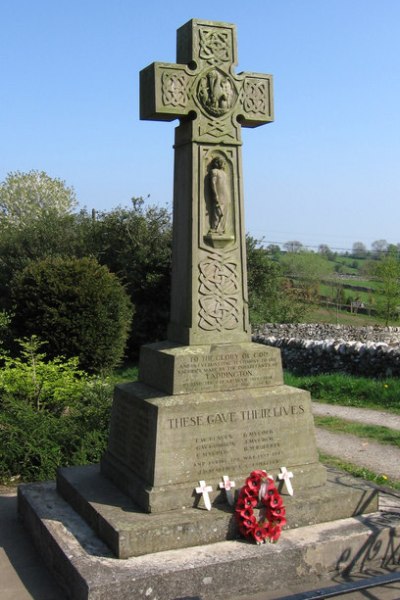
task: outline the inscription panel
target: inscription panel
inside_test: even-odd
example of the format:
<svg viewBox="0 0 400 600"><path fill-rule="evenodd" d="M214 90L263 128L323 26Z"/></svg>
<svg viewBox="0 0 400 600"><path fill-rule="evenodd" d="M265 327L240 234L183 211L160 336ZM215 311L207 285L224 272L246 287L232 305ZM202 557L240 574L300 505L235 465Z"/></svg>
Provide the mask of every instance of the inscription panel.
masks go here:
<svg viewBox="0 0 400 600"><path fill-rule="evenodd" d="M280 353L265 352L263 348L258 349L253 349L248 352L226 352L203 354L199 353L181 357L177 364L175 375L175 384L181 392L208 391L218 390L241 389L252 387L272 386L282 383Z"/></svg>
<svg viewBox="0 0 400 600"><path fill-rule="evenodd" d="M277 474L280 466L285 466L298 475L303 486L320 484L326 472L313 475L318 462L310 394L305 391L283 385L264 388L193 394L184 396L158 395L155 390L139 383L116 385L108 452L149 488L166 488L188 485L192 492L193 483L202 479L218 482L225 473L241 482L254 469L260 468ZM312 474L311 481L307 473Z"/></svg>
<svg viewBox="0 0 400 600"><path fill-rule="evenodd" d="M187 394L194 393L246 389L281 385L283 381L280 350L254 343L231 344L211 346L174 347L165 342L142 347L140 361L140 380L149 385L170 394Z"/></svg>
<svg viewBox="0 0 400 600"><path fill-rule="evenodd" d="M218 478L227 473L232 476L244 476L254 469L259 468L276 471L282 465L310 464L318 460L314 445L309 443L313 436L313 421L309 396L284 401L269 399L250 400L247 404L230 402L227 409L222 405L213 408L199 405L190 412L183 406L177 407L173 414L163 417L159 424L163 447L169 447L169 454L158 458L162 461L156 475L156 486L165 484L162 463L173 465L173 481L179 484L194 478ZM172 474L170 467L169 474L169 482ZM296 434L296 444L292 443Z"/></svg>

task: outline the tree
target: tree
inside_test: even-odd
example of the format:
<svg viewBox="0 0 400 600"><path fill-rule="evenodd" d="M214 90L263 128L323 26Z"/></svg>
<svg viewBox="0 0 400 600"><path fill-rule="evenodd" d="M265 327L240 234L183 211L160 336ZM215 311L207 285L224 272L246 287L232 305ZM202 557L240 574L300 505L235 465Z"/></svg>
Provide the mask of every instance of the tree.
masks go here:
<svg viewBox="0 0 400 600"><path fill-rule="evenodd" d="M400 300L400 263L396 252L391 252L382 259L376 266L376 274L381 284L380 292L377 304L378 311L385 320L385 325L388 326L390 319L397 320L399 316Z"/></svg>
<svg viewBox="0 0 400 600"><path fill-rule="evenodd" d="M318 301L319 297L319 285L322 279L330 273L331 269L327 260L320 255L305 251L297 253L288 253L283 257L282 262L284 273L292 283L293 292L298 298L304 302L310 303Z"/></svg>
<svg viewBox="0 0 400 600"><path fill-rule="evenodd" d="M22 226L49 213L60 215L68 214L77 204L74 189L66 186L65 182L57 178L52 178L42 171L31 170L27 174L18 171L9 173L6 178L0 185L0 222L5 221L12 224Z"/></svg>
<svg viewBox="0 0 400 600"><path fill-rule="evenodd" d="M14 275L25 267L30 261L59 256L80 257L92 254L86 243L86 230L90 227L81 216L76 214L60 215L50 214L44 214L42 218L32 220L24 225L0 222L0 309L12 311L11 290L10 283Z"/></svg>
<svg viewBox="0 0 400 600"><path fill-rule="evenodd" d="M372 253L375 259L376 258L380 258L388 249L388 242L383 239L382 239L374 241L371 245Z"/></svg>
<svg viewBox="0 0 400 600"><path fill-rule="evenodd" d="M303 250L303 244L300 242L296 240L291 240L293 241L289 241L284 244L284 247L286 251L292 253L299 252Z"/></svg>
<svg viewBox="0 0 400 600"><path fill-rule="evenodd" d="M261 246L259 241L247 234L246 239L249 300L249 308L250 322L254 326L269 322L297 322L301 320L305 313L304 305L288 294L285 288L285 281L279 263L269 257L267 251Z"/></svg>
<svg viewBox="0 0 400 600"><path fill-rule="evenodd" d="M20 341L23 350L13 357L0 353L2 364L0 373L0 482L16 478L23 481L54 479L58 467L99 461L106 448L112 398L112 382L107 378L92 376L79 369L77 359L49 358L42 352L42 344L35 338Z"/></svg>
<svg viewBox="0 0 400 600"><path fill-rule="evenodd" d="M336 255L335 254L330 248L328 245L324 244L320 244L318 248L318 253L323 256L324 256L329 260L334 260Z"/></svg>
<svg viewBox="0 0 400 600"><path fill-rule="evenodd" d="M91 254L97 258L100 263L105 265L123 281L135 307L135 311L132 327L132 334L129 345L132 354L136 354L142 344L165 339L170 309L170 284L172 231L170 214L166 209L153 206L145 207L143 198L132 198L132 208L119 207L109 212L97 213L95 221L87 222L87 244Z"/></svg>
<svg viewBox="0 0 400 600"><path fill-rule="evenodd" d="M367 249L365 245L361 242L354 242L352 248L352 256L355 258L365 258L367 254Z"/></svg>
<svg viewBox="0 0 400 600"><path fill-rule="evenodd" d="M273 257L276 258L281 254L281 250L279 245L270 243L266 248L267 253Z"/></svg>

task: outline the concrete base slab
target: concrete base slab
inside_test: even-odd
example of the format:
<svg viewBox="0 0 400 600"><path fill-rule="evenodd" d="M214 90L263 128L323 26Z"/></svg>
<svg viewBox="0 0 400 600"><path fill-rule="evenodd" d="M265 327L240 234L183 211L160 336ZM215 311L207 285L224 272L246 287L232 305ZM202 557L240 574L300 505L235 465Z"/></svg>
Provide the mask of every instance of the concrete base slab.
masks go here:
<svg viewBox="0 0 400 600"><path fill-rule="evenodd" d="M132 500L101 474L97 465L84 466L60 469L57 480L57 489L64 498L86 521L119 558L127 558L167 550L213 543L238 537L233 511L227 504L217 504L210 512L205 509L189 508L154 514L144 513ZM304 491L292 497L282 492L286 508L289 528L295 528L376 511L378 507L378 496L375 490L363 482L338 472L330 472L328 482L325 486Z"/></svg>
<svg viewBox="0 0 400 600"><path fill-rule="evenodd" d="M19 511L45 561L73 600L108 600L110 596L117 600L139 599L154 600L191 599L213 600L265 591L281 590L282 582L290 581L292 585L316 585L328 573L341 573L346 575L375 567L398 566L400 561L400 518L398 514L376 512L369 515L356 517L284 531L278 543L258 546L240 540L228 541L182 549L172 550L122 560L115 558L107 546L57 492L53 483L22 485L19 490Z"/></svg>

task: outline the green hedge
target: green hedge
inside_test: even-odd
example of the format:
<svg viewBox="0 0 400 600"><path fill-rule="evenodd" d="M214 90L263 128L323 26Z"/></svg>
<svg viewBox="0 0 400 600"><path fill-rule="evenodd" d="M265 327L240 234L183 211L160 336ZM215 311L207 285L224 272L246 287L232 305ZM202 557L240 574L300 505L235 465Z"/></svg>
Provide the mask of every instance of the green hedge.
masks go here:
<svg viewBox="0 0 400 600"><path fill-rule="evenodd" d="M17 337L36 335L47 341L46 353L51 357L62 355L68 357L77 356L81 367L90 372L111 371L123 358L133 313L133 308L125 289L116 276L92 258L79 258L50 257L42 260L33 261L15 275L12 284L12 293L14 304L13 328Z"/></svg>

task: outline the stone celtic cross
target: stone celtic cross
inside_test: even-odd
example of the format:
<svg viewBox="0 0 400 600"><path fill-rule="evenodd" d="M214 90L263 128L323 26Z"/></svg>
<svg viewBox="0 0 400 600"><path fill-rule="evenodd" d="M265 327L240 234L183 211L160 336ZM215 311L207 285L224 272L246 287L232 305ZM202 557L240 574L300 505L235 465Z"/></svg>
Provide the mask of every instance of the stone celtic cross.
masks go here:
<svg viewBox="0 0 400 600"><path fill-rule="evenodd" d="M273 121L272 75L249 73L235 74L234 67L237 63L236 30L233 24L195 20L191 20L177 31L177 64L153 63L141 72L140 115L142 119L169 121L180 118L180 123L175 132L175 155L171 313L168 337L170 341L186 345L245 342L250 338L248 315L245 239L243 205L241 150L241 127L254 127Z"/></svg>

